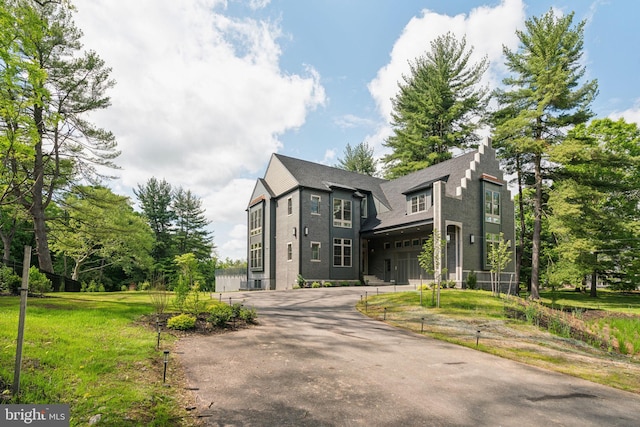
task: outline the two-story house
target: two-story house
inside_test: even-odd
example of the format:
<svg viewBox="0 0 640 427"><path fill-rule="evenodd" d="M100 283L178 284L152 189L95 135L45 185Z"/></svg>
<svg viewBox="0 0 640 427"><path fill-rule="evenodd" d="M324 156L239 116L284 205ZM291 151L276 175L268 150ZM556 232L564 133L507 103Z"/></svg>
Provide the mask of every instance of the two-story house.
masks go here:
<svg viewBox="0 0 640 427"><path fill-rule="evenodd" d="M277 154L272 155L264 176L257 180L248 208L248 287L255 289L292 289L300 275L307 281L330 282L365 280L402 284L414 283L429 278L420 267L417 257L426 241L435 229L445 241L442 264L446 269L448 278L461 286L470 270L477 274L479 284L489 286L489 267L487 258L491 244L496 242L502 232L506 241L514 240L514 205L490 141L486 140L478 149L394 180L386 180ZM513 273L515 263L512 258L503 275L508 280Z"/></svg>

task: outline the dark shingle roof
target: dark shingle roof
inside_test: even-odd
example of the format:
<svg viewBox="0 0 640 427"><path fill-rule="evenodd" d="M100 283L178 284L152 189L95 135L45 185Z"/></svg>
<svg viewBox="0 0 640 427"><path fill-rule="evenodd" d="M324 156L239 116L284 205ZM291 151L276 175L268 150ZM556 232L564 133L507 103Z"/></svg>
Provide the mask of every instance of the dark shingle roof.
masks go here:
<svg viewBox="0 0 640 427"><path fill-rule="evenodd" d="M412 223L427 222L433 219L433 209L409 216L406 213L406 195L432 186L435 181L442 181L447 182L446 191L447 196L454 196L456 189L477 152L475 150L443 162L390 181L290 157L278 154L273 154L297 181L300 186L327 191L333 186L341 186L372 193L376 198L390 209L386 212L379 212L376 218L371 218L365 222L362 231L374 231Z"/></svg>
<svg viewBox="0 0 640 427"><path fill-rule="evenodd" d="M337 186L348 187L372 193L377 198L387 205L386 198L380 187L386 180L329 166L298 159L278 154L273 154L291 174L297 181L300 186L307 188L313 188L321 190L328 191L331 186Z"/></svg>

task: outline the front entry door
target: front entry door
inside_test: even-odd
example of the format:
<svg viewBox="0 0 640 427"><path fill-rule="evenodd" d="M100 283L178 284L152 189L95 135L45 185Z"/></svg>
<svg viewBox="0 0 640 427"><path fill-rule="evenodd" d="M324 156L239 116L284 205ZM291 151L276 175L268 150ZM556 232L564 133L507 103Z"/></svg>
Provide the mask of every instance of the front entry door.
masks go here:
<svg viewBox="0 0 640 427"><path fill-rule="evenodd" d="M391 278L391 259L385 259L384 262L384 282L390 282Z"/></svg>

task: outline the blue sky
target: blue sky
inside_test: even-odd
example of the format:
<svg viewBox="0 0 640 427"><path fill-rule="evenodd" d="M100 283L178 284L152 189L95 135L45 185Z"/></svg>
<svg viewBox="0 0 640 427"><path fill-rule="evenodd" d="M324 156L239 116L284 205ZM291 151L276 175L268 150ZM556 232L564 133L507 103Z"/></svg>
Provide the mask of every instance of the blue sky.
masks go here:
<svg viewBox="0 0 640 427"><path fill-rule="evenodd" d="M559 14L575 13L575 22L586 19L584 63L587 69L586 79L598 79L600 93L592 107L598 117L621 117L640 123L639 35L634 22L640 14L640 2L572 0L437 1L433 0L173 0L77 0L76 24L85 32L84 47L96 50L112 69L118 84L111 93L112 107L90 117L95 123L116 133L121 151L119 178L111 184L116 192L132 196L132 189L153 176L194 191L203 201L221 258L246 258L246 207L256 178L261 177L273 152L332 165L342 156L347 143L354 145L366 140L380 157L385 152L382 142L389 133L390 102L409 61L426 52L432 39L447 31L466 37L477 58L486 55L491 62L483 83L494 89L506 75L501 52L502 44L517 49L516 29L522 29L525 19L543 14L552 8Z"/></svg>

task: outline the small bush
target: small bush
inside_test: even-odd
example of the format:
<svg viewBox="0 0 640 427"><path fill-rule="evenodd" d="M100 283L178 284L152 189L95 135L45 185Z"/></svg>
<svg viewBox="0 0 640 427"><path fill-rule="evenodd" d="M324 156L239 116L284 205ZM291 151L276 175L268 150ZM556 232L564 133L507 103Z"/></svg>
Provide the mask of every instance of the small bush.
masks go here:
<svg viewBox="0 0 640 427"><path fill-rule="evenodd" d="M324 282L324 286L327 287L331 287L334 285L330 282Z"/></svg>
<svg viewBox="0 0 640 427"><path fill-rule="evenodd" d="M172 317L168 319L167 323L167 327L171 329L179 330L183 331L193 329L195 328L196 318L190 315L186 314L181 314Z"/></svg>
<svg viewBox="0 0 640 427"><path fill-rule="evenodd" d="M320 288L321 286L322 285L318 282L313 282L311 286L313 288Z"/></svg>
<svg viewBox="0 0 640 427"><path fill-rule="evenodd" d="M12 294L18 294L21 283L21 278L16 274L12 268L5 266L0 266L0 293L8 292Z"/></svg>
<svg viewBox="0 0 640 427"><path fill-rule="evenodd" d="M232 319L233 315L233 311L232 307L225 304L218 304L212 308L209 314L208 321L215 327L225 327L230 320Z"/></svg>
<svg viewBox="0 0 640 427"><path fill-rule="evenodd" d="M29 270L29 291L35 294L42 295L47 292L52 292L52 284L48 277L44 273L40 272L38 268L32 265Z"/></svg>
<svg viewBox="0 0 640 427"><path fill-rule="evenodd" d="M255 308L242 308L239 314L239 319L251 324L256 323L257 315Z"/></svg>
<svg viewBox="0 0 640 427"><path fill-rule="evenodd" d="M472 290L476 289L477 283L477 276L475 272L476 271L471 270L468 274L466 280L466 282L467 288Z"/></svg>
<svg viewBox="0 0 640 427"><path fill-rule="evenodd" d="M81 288L81 292L105 292L105 288L103 284L99 284L94 281L96 280L91 280L88 284L85 282L83 282Z"/></svg>

